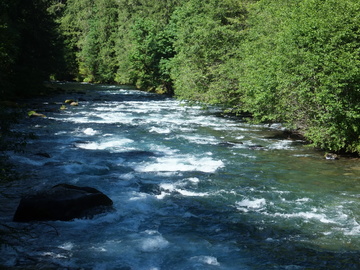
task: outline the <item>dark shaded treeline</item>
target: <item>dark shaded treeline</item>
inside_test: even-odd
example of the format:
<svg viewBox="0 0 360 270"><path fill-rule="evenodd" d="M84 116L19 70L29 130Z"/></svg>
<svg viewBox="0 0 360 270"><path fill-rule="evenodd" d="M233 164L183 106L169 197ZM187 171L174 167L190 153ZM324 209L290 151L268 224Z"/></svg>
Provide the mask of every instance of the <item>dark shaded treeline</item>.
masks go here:
<svg viewBox="0 0 360 270"><path fill-rule="evenodd" d="M27 93L32 85L50 77L54 79L71 79L90 82L133 84L142 89L173 94L179 98L213 104L221 104L228 112L239 113L246 112L252 115L251 120L257 122L277 121L285 123L290 128L298 131L316 146L333 151L360 153L360 2L356 0L281 0L277 1L261 0L165 0L161 1L143 0L13 0L0 0L0 33L1 85L2 93Z"/></svg>
<svg viewBox="0 0 360 270"><path fill-rule="evenodd" d="M52 2L43 0L25 1L27 0L0 0L0 93L2 97L7 96L30 95L37 89L42 87L42 82L49 79L50 75L57 73L63 68L62 57L62 47L61 36L58 31L54 16L47 11Z"/></svg>

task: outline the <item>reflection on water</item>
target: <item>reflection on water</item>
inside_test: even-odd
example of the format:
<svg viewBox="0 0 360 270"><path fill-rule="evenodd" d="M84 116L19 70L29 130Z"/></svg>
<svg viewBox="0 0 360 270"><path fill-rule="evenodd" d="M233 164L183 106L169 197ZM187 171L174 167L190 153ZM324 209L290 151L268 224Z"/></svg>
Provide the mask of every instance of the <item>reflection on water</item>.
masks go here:
<svg viewBox="0 0 360 270"><path fill-rule="evenodd" d="M59 269L311 269L358 269L360 249L360 167L357 159L324 160L322 153L305 146L303 142L280 138L281 126L249 125L236 118L222 117L216 109L205 110L197 106L188 107L173 99L117 86L78 84L69 84L62 86L75 91L45 99L34 99L32 103L46 110L47 119L27 119L16 128L32 130L39 138L30 142L26 153L12 153L11 161L28 177L9 188L3 187L14 199L1 199L5 205L1 219L3 224L26 229L27 233L13 240L12 247L2 247L1 263L8 267L37 267ZM13 224L11 219L21 194L33 193L44 188L63 182L85 186L92 186L106 193L114 202L116 211L98 216L91 220L60 221L28 224ZM79 106L61 110L49 110L69 98L79 100ZM35 153L48 153L50 157L40 156Z"/></svg>

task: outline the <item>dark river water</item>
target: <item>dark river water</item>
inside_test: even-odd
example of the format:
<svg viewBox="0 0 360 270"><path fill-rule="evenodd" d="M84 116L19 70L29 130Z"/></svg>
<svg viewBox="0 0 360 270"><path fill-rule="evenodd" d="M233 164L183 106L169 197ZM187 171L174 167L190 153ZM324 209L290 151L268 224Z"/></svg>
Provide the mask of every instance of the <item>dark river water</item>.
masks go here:
<svg viewBox="0 0 360 270"><path fill-rule="evenodd" d="M31 100L33 109L43 108L46 118L27 118L15 128L33 132L38 138L29 140L25 153L10 153L11 160L24 175L22 180L1 186L1 190L10 196L2 199L1 223L20 230L6 245L2 245L0 262L6 268L29 269L132 269L136 270L195 269L360 269L360 162L354 159L325 160L324 153L308 147L302 142L281 137L281 125L250 125L237 118L224 117L215 109L204 109L198 106L187 106L171 98L137 91L127 87L104 85L76 84L67 83L61 86L69 90L66 94ZM15 224L12 217L22 195L31 194L60 183L95 187L109 196L114 202L115 211L96 216L92 219L79 219L68 222L58 221ZM67 110L58 110L65 99L79 100L79 107L67 106ZM51 158L37 155L38 153L48 153Z"/></svg>

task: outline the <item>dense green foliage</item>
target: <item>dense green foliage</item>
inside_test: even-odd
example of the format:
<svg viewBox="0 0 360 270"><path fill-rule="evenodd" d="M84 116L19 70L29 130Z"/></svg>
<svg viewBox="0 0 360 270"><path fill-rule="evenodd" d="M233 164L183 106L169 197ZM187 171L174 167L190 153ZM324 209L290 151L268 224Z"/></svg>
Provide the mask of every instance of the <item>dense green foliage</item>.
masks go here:
<svg viewBox="0 0 360 270"><path fill-rule="evenodd" d="M171 63L171 75L174 82L176 95L181 98L200 101L210 103L231 103L238 88L238 82L239 70L235 60L239 57L238 47L243 40L243 33L247 11L242 1L234 0L213 0L197 1L195 0L186 2L175 11L172 17L171 26L175 35L174 47L176 54Z"/></svg>
<svg viewBox="0 0 360 270"><path fill-rule="evenodd" d="M252 114L252 120L257 122L280 121L303 134L317 146L334 151L360 152L360 2L356 0L277 0L165 0L161 1L145 0L0 0L0 73L1 93L10 92L14 89L23 89L25 85L32 85L52 76L58 79L73 79L78 81L133 84L140 88L165 93L173 93L177 98L213 104L220 104L230 111L239 113L246 112Z"/></svg>
<svg viewBox="0 0 360 270"><path fill-rule="evenodd" d="M1 99L9 95L24 94L28 94L37 88L42 85L42 81L49 79L49 76L56 73L60 67L61 57L61 40L56 29L56 25L51 14L47 11L50 5L50 1L42 0L35 0L31 1L25 0L0 0L0 89Z"/></svg>
<svg viewBox="0 0 360 270"><path fill-rule="evenodd" d="M242 44L241 48L244 53L243 69L240 75L241 81L242 109L248 110L259 120L281 121L287 123L294 128L300 128L306 137L322 148L338 151L342 150L360 152L360 132L359 128L360 118L360 58L360 2L355 0L336 1L332 0L321 1L309 0L301 1L259 1L253 8L249 22L251 26L248 33L247 41Z"/></svg>
<svg viewBox="0 0 360 270"><path fill-rule="evenodd" d="M120 12L119 17L120 31L119 32L120 40L117 58L119 61L119 68L116 81L122 83L130 82L143 89L156 90L159 92L170 92L172 88L169 71L167 67L168 60L173 57L174 53L172 44L173 38L173 34L168 27L170 17L179 0L165 0L161 1L143 0L132 1L130 0L119 1L119 8Z"/></svg>
<svg viewBox="0 0 360 270"><path fill-rule="evenodd" d="M92 82L111 82L136 84L139 88L150 89L162 89L166 91L171 89L170 77L166 68L166 60L172 57L174 53L172 49L171 35L166 28L175 4L175 0L159 1L144 0L132 1L98 0L100 1L86 0L81 1L73 0L68 0L64 14L60 20L61 28L66 39L67 51L73 68L71 71L77 80Z"/></svg>

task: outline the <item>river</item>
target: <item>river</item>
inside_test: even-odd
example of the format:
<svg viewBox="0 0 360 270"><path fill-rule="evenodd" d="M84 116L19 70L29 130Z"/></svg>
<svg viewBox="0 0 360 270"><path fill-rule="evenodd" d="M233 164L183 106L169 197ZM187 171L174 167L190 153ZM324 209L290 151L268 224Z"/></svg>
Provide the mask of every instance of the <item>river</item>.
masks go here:
<svg viewBox="0 0 360 270"><path fill-rule="evenodd" d="M9 198L1 198L2 208L1 223L20 230L8 245L2 245L0 263L10 269L132 269L136 270L185 269L360 269L360 162L354 159L325 160L323 152L314 150L298 140L291 140L281 136L281 125L250 125L238 118L223 115L215 108L204 109L200 106L186 106L180 101L164 96L138 91L126 86L65 83L61 85L66 93L30 100L33 109L44 108L47 118L29 118L16 125L16 129L32 131L38 138L29 140L25 153L10 153L12 162L25 177L21 180L1 186L1 191L8 193ZM79 219L69 222L57 221L14 224L11 220L22 195L31 194L59 183L95 187L109 196L114 202L115 211L96 216L92 219ZM67 106L67 110L57 110L65 100L71 98L79 101L79 106ZM47 153L50 157L36 154Z"/></svg>

